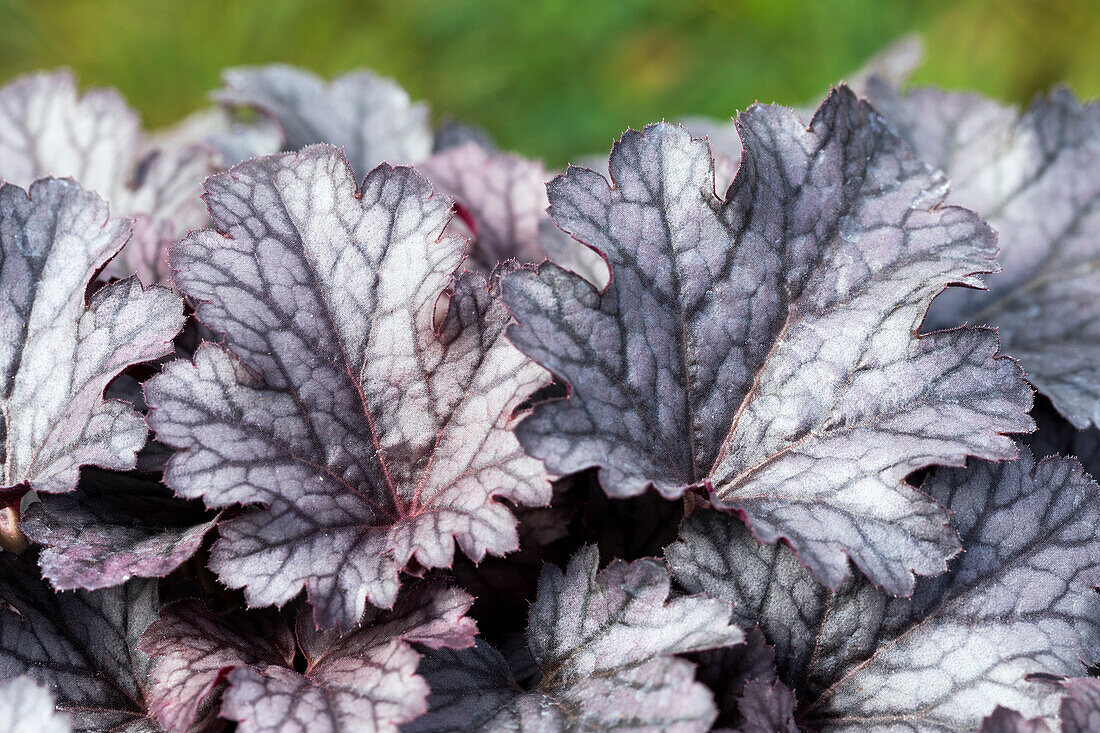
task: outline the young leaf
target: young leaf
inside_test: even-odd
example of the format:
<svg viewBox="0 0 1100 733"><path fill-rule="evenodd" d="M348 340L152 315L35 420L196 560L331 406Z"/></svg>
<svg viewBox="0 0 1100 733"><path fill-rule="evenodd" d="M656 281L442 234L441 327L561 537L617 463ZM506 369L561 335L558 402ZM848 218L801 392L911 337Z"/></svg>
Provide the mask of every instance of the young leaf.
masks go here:
<svg viewBox="0 0 1100 733"><path fill-rule="evenodd" d="M38 559L44 575L58 591L79 588L92 590L120 585L133 577L157 578L167 575L198 550L206 534L217 522L201 506L178 499L157 480L131 475L86 469L75 492L55 496L44 495L27 509L23 529L32 541L44 546Z"/></svg>
<svg viewBox="0 0 1100 733"><path fill-rule="evenodd" d="M158 729L146 714L149 660L135 648L141 633L157 617L157 582L140 579L110 590L55 593L39 577L34 563L0 552L0 597L5 605L0 605L0 679L26 675L47 686L56 699L58 710L70 713L75 731L116 731L128 733L152 733Z"/></svg>
<svg viewBox="0 0 1100 733"><path fill-rule="evenodd" d="M512 730L537 731L632 730L706 731L717 715L707 688L693 679L693 665L673 655L742 643L742 631L729 623L729 606L723 602L695 597L669 598L670 582L667 570L657 561L646 559L630 563L616 561L600 572L597 549L587 546L571 560L565 572L548 564L540 577L538 597L531 609L528 644L542 675L535 688L525 691L514 681L502 654L484 644L467 651L427 653L421 669L432 691L428 714L403 727L404 731Z"/></svg>
<svg viewBox="0 0 1100 733"><path fill-rule="evenodd" d="M48 690L27 677L21 676L0 682L0 721L4 722L7 733L69 733L72 729L67 715L56 711L53 697Z"/></svg>
<svg viewBox="0 0 1100 733"><path fill-rule="evenodd" d="M391 731L426 711L427 685L416 673L419 657L411 642L435 648L460 648L473 645L476 626L465 614L474 599L460 591L429 587L404 592L391 612L372 612L359 628L344 636L316 630L306 613L298 616L297 641L307 662L304 673L294 671L295 635L275 612L214 616L201 601L183 601L167 607L145 633L140 648L154 658L151 704L157 719L168 732L189 730L202 703L227 679L221 710L223 716L238 722L241 733L299 730L322 731Z"/></svg>
<svg viewBox="0 0 1100 733"><path fill-rule="evenodd" d="M33 183L28 192L10 183L0 187L0 229L3 233L0 266L0 409L3 413L0 435L5 443L0 489L19 487L51 493L71 491L76 486L81 465L93 465L120 470L134 468L136 454L146 441L147 425L128 403L102 397L109 382L127 367L171 353L173 338L184 324L181 298L161 286L145 290L134 277L98 289L86 303L85 291L94 274L123 246L129 233L129 223L108 218L108 207L97 195L84 191L71 180L44 179Z"/></svg>
<svg viewBox="0 0 1100 733"><path fill-rule="evenodd" d="M668 560L677 579L686 589L733 602L735 622L744 625L758 624L775 649L781 679L795 690L802 703L801 717L820 730L886 730L902 724L928 731L975 728L998 704L1020 711L1026 717L1042 716L1052 724L1057 720L1060 688L1044 679L1081 675L1100 649L1100 599L1092 589L1100 580L1100 491L1072 458L1050 458L1037 463L1023 446L1020 461L936 472L923 487L952 512L965 549L944 575L919 581L912 599L892 598L863 579L852 578L834 594L818 585L788 547L760 545L736 518L712 512L694 512L683 524L681 540L668 548Z"/></svg>
<svg viewBox="0 0 1100 733"><path fill-rule="evenodd" d="M423 160L433 151L428 107L421 103L412 103L407 93L393 81L364 70L344 74L327 83L308 71L284 65L275 64L263 67L246 67L227 70L223 75L223 88L213 96L222 104L252 107L277 122L283 130L285 150L297 150L313 143L328 143L342 148L357 175L362 176L380 163L407 164Z"/></svg>
<svg viewBox="0 0 1100 733"><path fill-rule="evenodd" d="M226 348L207 344L196 351L193 364L177 360L146 384L151 424L160 440L183 450L170 460L164 479L180 496L203 499L208 506L260 505L221 525L210 565L230 587L243 588L251 606L287 603L305 586L320 626L352 628L363 613L365 601L386 608L396 599L400 572L414 558L421 568L450 566L456 541L473 560L517 548L516 520L498 498L529 506L548 503L551 489L543 464L525 455L512 432L517 406L550 379L502 336L509 317L496 295L497 277L463 274L449 292L449 307L438 331L434 324L437 303L463 258L464 242L441 234L451 206L411 169L379 166L358 192L345 158L331 146L314 146L295 154L256 159L207 180L207 200L218 231L194 232L171 250L176 284L196 301L198 318L226 336Z"/></svg>
<svg viewBox="0 0 1100 733"><path fill-rule="evenodd" d="M989 279L989 292L955 290L937 302L929 314L929 324L937 328L965 322L997 326L1005 351L1020 360L1030 380L1078 429L1100 424L1100 218L1100 104L1081 104L1067 89L1057 89L1047 97L1037 99L1025 113L973 94L921 88L904 95L885 82L871 83L868 97L923 159L947 172L952 184L951 201L977 210L998 233L1003 274Z"/></svg>
<svg viewBox="0 0 1100 733"><path fill-rule="evenodd" d="M86 190L94 192L109 202L114 215L135 218L133 238L109 267L110 274L122 277L135 273L147 284L167 276L165 249L174 238L207 221L199 196L201 181L213 171L214 152L205 145L190 144L151 148L145 143L137 116L115 90L96 89L79 96L72 75L66 70L28 74L0 88L0 179L26 188L34 180L49 176L74 178Z"/></svg>
<svg viewBox="0 0 1100 733"><path fill-rule="evenodd" d="M1067 680L1063 683L1068 693L1063 699L1060 708L1063 733L1087 733L1100 730L1100 680L1093 677L1080 677Z"/></svg>
<svg viewBox="0 0 1100 733"><path fill-rule="evenodd" d="M942 206L944 178L914 158L871 109L843 87L822 104L809 130L790 109L756 106L738 118L746 155L724 202L713 193L713 167L707 144L666 123L626 133L610 154L611 184L593 170L573 169L550 184L551 216L567 233L606 254L613 280L603 293L552 264L504 277L503 297L520 324L508 328L512 343L571 385L570 399L542 403L516 431L524 447L559 475L599 465L601 482L612 497L631 496L653 486L667 498L704 486L718 505L744 513L762 542L789 541L818 577L835 588L849 575L848 557L878 584L894 593L909 593L916 575L941 572L958 546L943 509L904 481L906 474L933 463L960 465L968 454L999 460L1015 456L1014 444L1000 432L1031 430L1029 390L1012 360L995 358L996 333L972 328L915 336L929 302L949 283L981 284L974 274L994 269L995 236L970 210Z"/></svg>
<svg viewBox="0 0 1100 733"><path fill-rule="evenodd" d="M739 733L799 733L794 717L795 701L793 694L780 682L776 681L770 684L760 680L751 680L746 684L744 693L739 702L739 712L745 721L739 729Z"/></svg>
<svg viewBox="0 0 1100 733"><path fill-rule="evenodd" d="M438 152L416 166L440 191L453 197L472 217L477 232L470 258L483 270L490 271L500 262L513 258L523 262L539 262L548 258L584 277L599 287L606 283L606 266L596 253L561 232L546 217L547 198L546 189L547 172L540 163L513 154L493 152L475 143L468 143Z"/></svg>

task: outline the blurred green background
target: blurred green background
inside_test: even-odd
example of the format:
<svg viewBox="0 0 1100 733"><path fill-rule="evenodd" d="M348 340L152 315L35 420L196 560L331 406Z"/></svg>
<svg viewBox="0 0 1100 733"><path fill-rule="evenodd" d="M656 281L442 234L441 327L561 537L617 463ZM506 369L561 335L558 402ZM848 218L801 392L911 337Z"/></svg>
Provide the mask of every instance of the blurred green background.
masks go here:
<svg viewBox="0 0 1100 733"><path fill-rule="evenodd" d="M801 103L821 95L830 83L858 67L865 58L908 30L924 34L927 60L915 79L950 87L969 87L1018 103L1062 80L1087 97L1100 94L1100 0L955 0L912 2L867 0L405 0L397 2L319 0L0 0L0 81L34 68L71 65L83 85L118 86L151 126L164 126L203 105L206 93L217 86L222 67L284 60L327 75L365 65L400 81L414 97L430 101L436 118L450 116L484 125L504 147L560 164L578 153L603 150L625 127L688 114L728 116L756 100Z"/></svg>

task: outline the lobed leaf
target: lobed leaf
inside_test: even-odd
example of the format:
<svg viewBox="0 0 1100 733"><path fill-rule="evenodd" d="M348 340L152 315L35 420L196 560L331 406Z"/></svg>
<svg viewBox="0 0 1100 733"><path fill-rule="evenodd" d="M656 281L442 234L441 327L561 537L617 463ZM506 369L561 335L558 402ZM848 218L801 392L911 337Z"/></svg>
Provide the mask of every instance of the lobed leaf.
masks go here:
<svg viewBox="0 0 1100 733"><path fill-rule="evenodd" d="M602 293L554 264L504 277L503 298L519 322L507 331L511 342L570 385L570 399L541 403L516 431L526 450L559 476L598 465L603 487L614 497L634 496L651 486L670 499L694 488L706 488L715 504L747 515L757 537L768 544L785 539L823 582L837 588L849 574L848 557L872 580L894 594L910 593L915 576L940 573L959 548L943 508L904 481L909 473L934 463L960 465L968 454L998 460L1015 456L1014 444L999 433L1032 430L1030 392L1012 360L998 359L996 333L973 328L916 336L929 302L950 283L981 285L975 274L994 270L995 236L971 211L943 206L944 178L916 159L870 108L844 87L829 96L807 130L794 111L756 105L738 118L746 154L724 201L714 194L713 164L707 145L681 128L661 124L626 133L610 154L611 183L591 170L574 168L550 184L551 216L567 233L603 253L611 266L612 282Z"/></svg>
<svg viewBox="0 0 1100 733"><path fill-rule="evenodd" d="M817 583L788 547L760 545L737 519L712 512L693 512L667 554L672 571L683 587L734 603L734 620L743 626L757 624L775 647L781 679L799 695L802 719L820 730L954 730L974 728L999 705L1056 723L1061 689L1049 680L1084 674L1086 664L1095 663L1100 635L1100 599L1093 590L1100 578L1100 492L1074 459L1051 458L1036 463L1025 447L1018 462L936 471L923 487L952 512L965 549L944 575L920 580L911 599L894 598L856 577L832 594Z"/></svg>
<svg viewBox="0 0 1100 733"><path fill-rule="evenodd" d="M141 416L127 403L102 397L109 382L129 366L171 353L172 340L184 324L181 298L162 287L143 288L135 277L101 287L86 302L85 291L94 275L123 245L129 233L129 224L109 218L105 203L70 180L45 179L33 183L28 191L11 184L0 186L0 229L3 233L0 266L0 408L4 417L0 432L4 445L0 489L29 488L50 494L75 489L80 466L93 465L119 470L134 468L136 452L144 445L148 430Z"/></svg>
<svg viewBox="0 0 1100 733"><path fill-rule="evenodd" d="M356 174L362 176L380 163L407 164L423 160L433 151L428 107L421 103L412 103L407 93L393 81L364 70L347 73L326 82L308 71L285 65L273 65L231 69L223 73L223 88L213 96L222 104L251 107L272 119L281 127L284 137L284 149L294 151L315 143L328 143L342 148Z"/></svg>
<svg viewBox="0 0 1100 733"><path fill-rule="evenodd" d="M742 631L728 623L729 607L723 602L695 597L669 598L670 580L666 568L649 558L631 563L616 561L600 572L597 549L587 546L572 559L564 572L548 564L540 577L538 597L531 609L528 645L541 674L534 688L523 691L515 681L502 654L484 643L467 651L426 653L421 669L431 688L428 714L403 727L403 732L475 730L543 731L636 730L706 731L717 715L709 690L694 680L693 665L673 655L742 643Z"/></svg>
<svg viewBox="0 0 1100 733"><path fill-rule="evenodd" d="M296 154L255 159L207 181L207 199L217 231L195 232L172 248L176 284L197 302L197 317L227 338L225 347L207 344L196 349L194 363L174 362L146 384L151 424L161 441L182 449L170 461L163 478L180 496L203 499L208 506L257 505L221 526L210 565L229 587L243 588L251 606L285 604L305 586L320 626L352 628L363 614L366 601L385 608L396 600L400 571L415 559L418 568L450 567L456 541L474 561L517 548L516 519L498 499L526 505L546 504L550 496L549 477L540 462L525 455L512 432L519 406L550 378L502 336L510 317L497 298L497 278L466 273L447 288L463 256L464 242L442 234L451 206L411 169L379 166L358 191L345 159L331 146L315 146ZM434 325L437 302L446 290L450 302L438 331Z"/></svg>
<svg viewBox="0 0 1100 733"><path fill-rule="evenodd" d="M135 273L147 284L167 276L165 253L169 242L191 228L202 226L206 220L199 196L201 181L214 170L214 152L205 145L190 143L153 147L146 145L137 116L115 90L96 89L79 96L72 74L66 70L25 75L0 88L0 179L25 188L42 177L72 177L87 191L93 191L111 204L113 214L135 218L133 238L108 268L110 274L122 277Z"/></svg>
<svg viewBox="0 0 1100 733"><path fill-rule="evenodd" d="M221 704L221 716L237 722L241 733L288 731L397 731L397 726L425 712L428 688L416 673L419 657L411 642L435 648L472 646L477 627L464 615L474 599L460 591L429 587L403 593L392 611L371 613L361 626L345 636L317 630L304 613L299 616L296 635L276 613L213 615L201 601L182 601L167 607L143 636L141 649L154 657L151 703L157 719L168 731L189 731L201 706L227 681ZM307 662L302 674L294 669L295 652L299 647Z"/></svg>
<svg viewBox="0 0 1100 733"><path fill-rule="evenodd" d="M884 81L869 84L869 98L921 158L945 171L953 183L950 200L978 211L998 233L1004 273L989 279L989 292L955 290L939 300L929 313L929 326L944 327L966 322L997 327L1006 352L1019 359L1029 379L1078 429L1100 424L1100 200L1100 104L1082 104L1065 88L1035 101L1025 113L974 94L920 88L904 95Z"/></svg>

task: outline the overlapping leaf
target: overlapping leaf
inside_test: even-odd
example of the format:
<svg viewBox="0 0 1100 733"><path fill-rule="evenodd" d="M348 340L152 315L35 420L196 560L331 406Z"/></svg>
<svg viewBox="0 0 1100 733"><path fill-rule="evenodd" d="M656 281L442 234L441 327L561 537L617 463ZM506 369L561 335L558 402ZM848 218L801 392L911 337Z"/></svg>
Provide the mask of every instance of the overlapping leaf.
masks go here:
<svg viewBox="0 0 1100 733"><path fill-rule="evenodd" d="M71 730L68 715L56 711L53 697L48 690L27 677L22 676L0 682L0 720L5 721L8 733L69 733Z"/></svg>
<svg viewBox="0 0 1100 733"><path fill-rule="evenodd" d="M134 235L124 250L109 266L110 274L121 276L137 273L146 284L167 276L165 249L174 238L207 221L199 196L203 179L213 171L214 151L205 145L187 144L152 148L144 141L137 116L114 90L98 89L79 95L70 72L63 70L22 76L0 89L0 179L25 187L40 177L71 177L109 202L113 215L134 217Z"/></svg>
<svg viewBox="0 0 1100 733"><path fill-rule="evenodd" d="M975 274L994 269L994 235L970 210L942 206L944 178L914 158L874 112L842 87L825 102L808 130L792 110L756 106L738 118L746 148L741 170L723 202L713 193L713 167L707 144L665 123L626 133L610 154L612 184L593 171L575 168L550 184L551 216L565 231L605 254L611 265L612 283L602 294L578 277L550 264L504 277L503 298L520 323L507 331L514 344L571 385L570 399L540 404L516 432L526 449L560 475L599 465L602 484L611 496L632 496L651 486L671 498L692 487L705 487L718 505L745 513L761 541L786 538L820 579L836 588L849 573L848 556L880 586L898 594L912 590L913 576L939 573L958 546L943 509L904 481L906 474L933 463L960 464L968 454L997 459L1014 457L1013 442L998 433L1030 430L1030 393L1013 361L995 358L996 334L975 328L915 336L929 302L949 283L981 284Z"/></svg>
<svg viewBox="0 0 1100 733"><path fill-rule="evenodd" d="M34 563L0 552L0 679L26 675L50 688L59 710L69 713L74 730L119 733L156 733L159 729L147 714L149 660L135 648L140 635L157 616L157 582L140 579L110 590L54 593L39 577Z"/></svg>
<svg viewBox="0 0 1100 733"><path fill-rule="evenodd" d="M514 258L521 262L539 262L548 258L565 268L574 271L601 288L607 282L606 266L598 255L558 230L546 217L547 198L546 189L547 172L540 163L512 154L491 151L476 143L471 142L442 150L416 166L441 191L453 197L472 218L475 231L471 260L484 270L489 271L502 261Z"/></svg>
<svg viewBox="0 0 1100 733"><path fill-rule="evenodd" d="M306 587L319 625L349 628L357 624L366 600L386 608L396 599L400 571L414 558L419 567L450 566L456 541L472 560L517 548L516 521L498 497L523 505L546 504L551 494L543 464L525 455L512 432L517 407L550 378L503 338L509 317L496 295L496 279L465 273L449 291L449 307L437 331L435 309L463 256L464 242L441 234L451 206L411 169L379 166L358 192L348 164L334 147L316 145L297 154L257 159L207 181L207 200L218 231L195 232L171 250L177 285L196 300L198 318L226 336L228 349L206 344L196 351L194 363L174 362L146 385L151 424L162 441L183 449L170 462L164 479L180 496L203 499L211 508L237 504L261 505L220 526L222 537L213 549L212 566L227 585L244 588L251 605L283 604Z"/></svg>
<svg viewBox="0 0 1100 733"><path fill-rule="evenodd" d="M420 657L410 644L415 643L434 648L461 648L474 645L475 623L464 615L474 599L460 591L427 586L403 593L391 612L370 612L359 628L342 637L334 633L317 631L307 613L299 615L296 638L307 664L303 673L294 670L295 635L276 613L213 615L201 601L184 601L168 606L143 637L141 648L154 658L152 703L157 719L169 731L188 731L200 709L227 679L221 702L221 715L238 722L241 733L289 731L396 731L398 725L426 712L427 684L415 673Z"/></svg>
<svg viewBox="0 0 1100 733"><path fill-rule="evenodd" d="M432 138L428 107L421 103L412 103L407 93L393 81L364 70L347 73L326 82L306 70L277 64L263 67L243 67L226 71L223 76L223 87L214 97L223 104L252 107L276 121L284 132L284 148L293 151L315 143L326 143L342 147L357 176L363 176L380 163L405 164L419 162L432 152Z"/></svg>
<svg viewBox="0 0 1100 733"><path fill-rule="evenodd" d="M1100 424L1100 104L1083 104L1064 88L1036 100L1025 113L974 94L920 88L904 95L886 82L870 83L868 97L925 161L944 170L953 183L950 200L978 211L998 233L1003 273L988 280L990 292L956 291L938 301L929 314L929 326L942 327L965 322L997 326L1006 352L1019 359L1031 382L1078 428Z"/></svg>
<svg viewBox="0 0 1100 733"><path fill-rule="evenodd" d="M1041 716L1053 725L1057 719L1062 688L1051 679L1082 675L1100 651L1100 598L1092 589L1100 580L1100 492L1074 459L1052 458L1036 463L1024 447L1019 461L938 471L923 486L951 511L965 550L945 575L919 581L912 599L892 598L863 579L851 579L835 594L818 585L789 548L761 546L738 519L712 512L696 512L684 523L680 541L669 548L668 558L677 580L693 593L701 591L734 603L734 620L743 625L758 624L775 648L781 677L800 697L802 717L820 730L956 730L976 727L998 704L1019 711L1026 718Z"/></svg>
<svg viewBox="0 0 1100 733"><path fill-rule="evenodd" d="M59 590L82 588L92 590L120 585L133 577L164 577L193 555L216 520L197 503L180 501L156 479L90 469L85 471L75 492L55 496L44 495L27 509L23 529L32 541L43 546L39 560L44 576Z"/></svg>
<svg viewBox="0 0 1100 733"><path fill-rule="evenodd" d="M707 688L694 680L693 665L673 655L737 644L744 640L740 629L729 624L729 605L719 601L695 597L669 598L670 582L667 570L658 562L646 559L630 563L616 561L598 573L599 558L595 547L586 547L571 560L565 572L547 565L540 579L538 598L531 609L528 645L542 676L531 690L522 690L514 680L503 655L483 643L468 651L427 653L420 668L432 690L428 714L407 725L403 731L577 731L650 730L707 731L717 714Z"/></svg>
<svg viewBox="0 0 1100 733"><path fill-rule="evenodd" d="M124 245L130 229L128 223L108 218L107 204L70 180L37 180L28 192L10 183L0 187L0 230L3 234L0 267L0 406L4 417L0 432L4 441L2 488L23 487L45 492L65 492L75 489L82 464L121 470L132 468L148 433L144 422L128 403L102 398L108 383L127 367L171 353L171 341L183 324L182 300L164 287L143 288L135 277L100 288L86 302L85 291L94 274Z"/></svg>

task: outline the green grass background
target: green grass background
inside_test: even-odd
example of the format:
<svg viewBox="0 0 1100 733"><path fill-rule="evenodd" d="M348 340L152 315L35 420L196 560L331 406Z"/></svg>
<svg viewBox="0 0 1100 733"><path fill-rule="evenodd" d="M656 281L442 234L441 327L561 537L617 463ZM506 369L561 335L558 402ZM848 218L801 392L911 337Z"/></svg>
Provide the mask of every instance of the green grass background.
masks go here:
<svg viewBox="0 0 1100 733"><path fill-rule="evenodd" d="M687 114L728 116L757 100L800 103L815 97L872 53L909 30L924 34L927 60L916 77L919 82L976 89L1020 104L1061 80L1086 97L1100 95L1100 0L966 0L903 2L887 0L406 0L400 2L317 0L0 0L0 82L30 69L69 65L84 85L118 86L151 126L163 126L202 106L225 66L281 61L299 64L326 75L365 65L400 81L414 97L430 101L435 117L450 116L484 125L503 146L559 164L580 153L602 150L626 127Z"/></svg>

